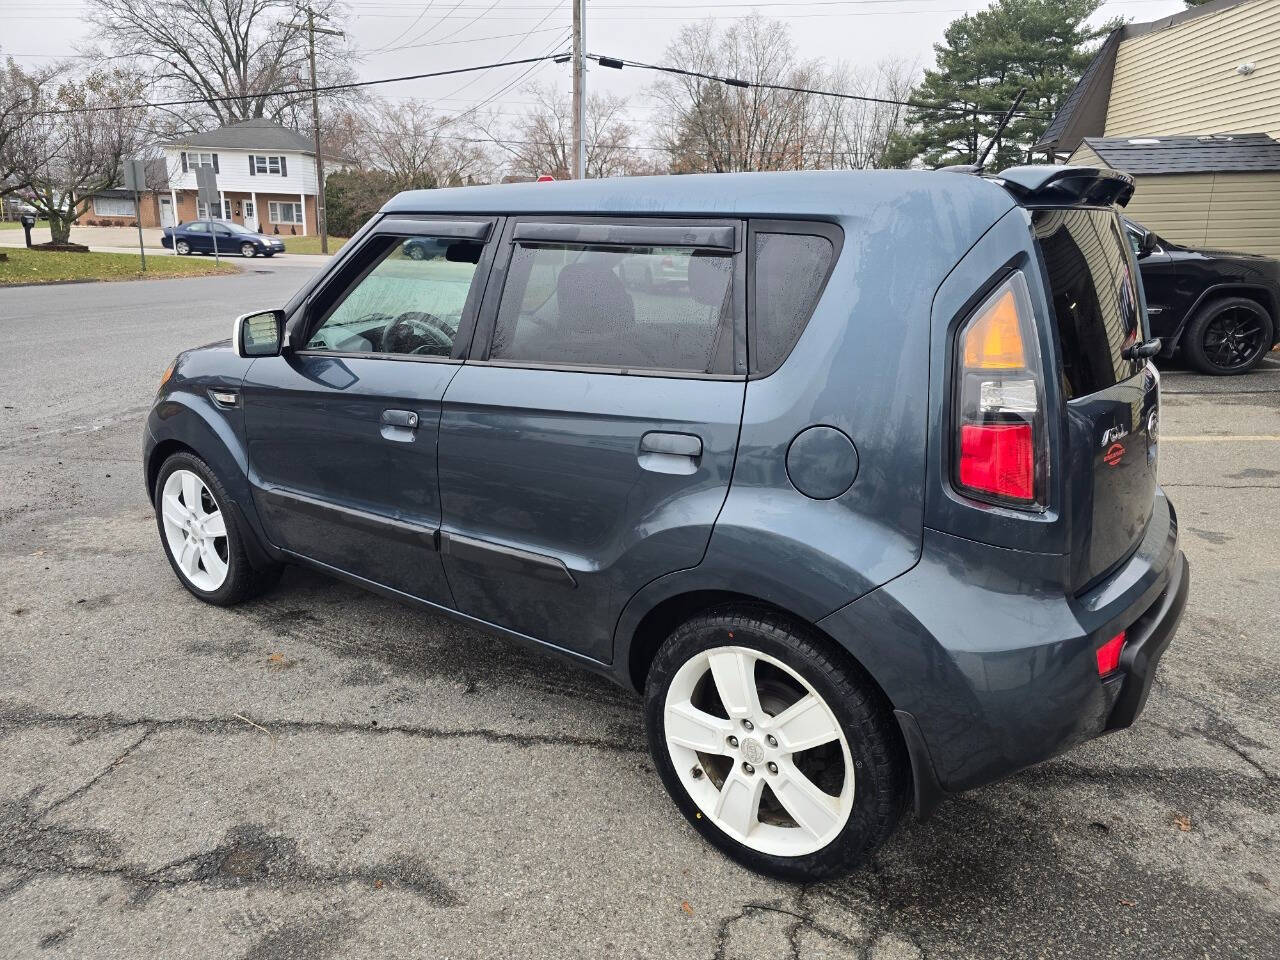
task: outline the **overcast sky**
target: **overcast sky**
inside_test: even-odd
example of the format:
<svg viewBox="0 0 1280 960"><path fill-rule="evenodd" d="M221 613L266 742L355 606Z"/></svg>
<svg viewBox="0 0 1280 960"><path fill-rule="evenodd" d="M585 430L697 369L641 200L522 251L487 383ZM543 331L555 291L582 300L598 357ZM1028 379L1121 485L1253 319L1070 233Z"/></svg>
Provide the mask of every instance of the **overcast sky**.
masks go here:
<svg viewBox="0 0 1280 960"><path fill-rule="evenodd" d="M701 4L671 0L638 3L625 0L588 0L588 51L656 63L682 25L711 16L723 25L754 12L787 21L802 57L870 65L883 58L902 58L924 67L932 65L932 47L954 17L983 8L985 3L954 0L778 0L772 3L713 0ZM355 66L364 80L539 55L567 45L572 10L568 0L348 0L350 15L344 26L363 58ZM83 0L0 0L0 51L28 65L71 52L92 38ZM380 86L383 96L419 96L452 113L486 102L506 113L518 111L528 99L520 91L529 82L557 82L567 90L570 68L547 62L525 75L526 67L499 69L471 75ZM642 93L654 77L647 71L592 68L588 82L598 89L633 97L633 117L641 120L649 108ZM1117 15L1142 23L1185 9L1181 0L1108 0L1094 19L1098 22Z"/></svg>

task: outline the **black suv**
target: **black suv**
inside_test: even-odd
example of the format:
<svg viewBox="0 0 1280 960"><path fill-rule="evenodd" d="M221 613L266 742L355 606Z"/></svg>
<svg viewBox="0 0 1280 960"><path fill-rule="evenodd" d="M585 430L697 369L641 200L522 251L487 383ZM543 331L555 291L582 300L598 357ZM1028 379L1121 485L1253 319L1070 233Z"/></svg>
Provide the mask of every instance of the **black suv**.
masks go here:
<svg viewBox="0 0 1280 960"><path fill-rule="evenodd" d="M1203 372L1216 375L1242 374L1256 367L1277 342L1280 312L1280 259L1245 253L1191 248L1174 244L1126 217L1125 230L1137 258L1144 288L1152 336L1162 339L1161 357L1169 358L1180 349L1190 364Z"/></svg>

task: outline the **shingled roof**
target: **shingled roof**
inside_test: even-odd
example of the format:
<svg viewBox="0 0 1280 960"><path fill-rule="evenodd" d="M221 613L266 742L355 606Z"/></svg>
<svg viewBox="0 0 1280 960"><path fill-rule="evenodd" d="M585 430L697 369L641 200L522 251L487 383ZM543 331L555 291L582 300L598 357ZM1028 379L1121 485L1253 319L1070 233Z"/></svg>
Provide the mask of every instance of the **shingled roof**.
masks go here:
<svg viewBox="0 0 1280 960"><path fill-rule="evenodd" d="M272 121L264 119L251 119L210 131L173 141L171 146L211 147L237 149L285 150L313 154L314 148L312 139Z"/></svg>
<svg viewBox="0 0 1280 960"><path fill-rule="evenodd" d="M1280 171L1280 142L1263 133L1243 133L1200 136L1144 137L1086 137L1083 142L1113 169L1136 175L1198 173Z"/></svg>

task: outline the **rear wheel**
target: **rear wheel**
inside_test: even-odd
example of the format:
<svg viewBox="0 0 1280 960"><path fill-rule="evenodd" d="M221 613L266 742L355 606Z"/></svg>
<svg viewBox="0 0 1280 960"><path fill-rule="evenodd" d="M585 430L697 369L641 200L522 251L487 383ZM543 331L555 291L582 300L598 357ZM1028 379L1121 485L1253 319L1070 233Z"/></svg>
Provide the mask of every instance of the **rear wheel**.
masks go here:
<svg viewBox="0 0 1280 960"><path fill-rule="evenodd" d="M263 569L253 567L246 554L240 530L227 510L230 500L221 484L205 462L192 454L182 452L171 455L161 467L156 484L154 505L161 540L172 568L183 586L200 599L218 606L232 605L270 588L279 580L280 567L273 564Z"/></svg>
<svg viewBox="0 0 1280 960"><path fill-rule="evenodd" d="M888 706L859 668L826 641L767 612L735 607L686 622L662 645L649 672L645 693L645 719L650 749L667 790L691 824L722 851L750 868L786 879L809 880L845 871L859 864L893 832L905 807L909 770Z"/></svg>
<svg viewBox="0 0 1280 960"><path fill-rule="evenodd" d="M191 251L189 243L185 240L180 240L175 241L175 250L178 255L188 255Z"/></svg>
<svg viewBox="0 0 1280 960"><path fill-rule="evenodd" d="M1248 372L1259 364L1274 343L1274 321L1259 303L1248 298L1234 297L1215 301L1206 305L1192 318L1183 336L1182 345L1190 363L1202 372L1218 375L1230 375Z"/></svg>

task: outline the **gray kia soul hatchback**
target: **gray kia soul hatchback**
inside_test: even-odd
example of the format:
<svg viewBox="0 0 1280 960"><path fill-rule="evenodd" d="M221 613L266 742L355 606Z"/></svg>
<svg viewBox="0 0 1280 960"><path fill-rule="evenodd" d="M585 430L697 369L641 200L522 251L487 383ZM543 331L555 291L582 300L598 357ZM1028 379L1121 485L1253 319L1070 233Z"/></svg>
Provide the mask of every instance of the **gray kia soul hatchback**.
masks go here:
<svg viewBox="0 0 1280 960"><path fill-rule="evenodd" d="M732 857L772 875L809 879L856 865L889 836L908 804L923 819L946 794L984 784L1136 719L1186 601L1189 579L1173 509L1156 482L1159 390L1138 274L1116 214L1133 183L1109 170L1026 166L988 177L939 172L805 172L646 178L432 190L396 196L285 309L241 316L231 341L184 352L167 373L146 425L145 476L164 548L181 583L204 601L229 605L274 584L282 563L299 563L560 654L643 692L648 745L667 790L694 828Z"/></svg>

